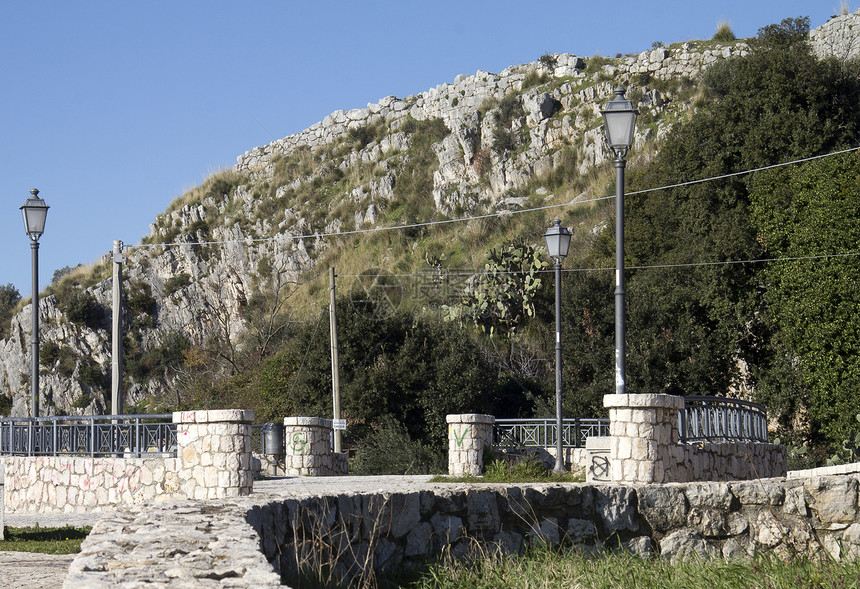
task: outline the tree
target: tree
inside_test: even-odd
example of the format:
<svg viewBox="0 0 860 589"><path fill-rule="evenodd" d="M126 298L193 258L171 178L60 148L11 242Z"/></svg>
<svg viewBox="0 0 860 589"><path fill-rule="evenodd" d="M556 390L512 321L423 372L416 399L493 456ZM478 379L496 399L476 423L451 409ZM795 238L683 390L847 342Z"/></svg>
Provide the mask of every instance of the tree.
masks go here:
<svg viewBox="0 0 860 589"><path fill-rule="evenodd" d="M21 300L21 295L13 284L9 283L5 285L0 285L0 337L5 338L9 337L12 317L15 308Z"/></svg>
<svg viewBox="0 0 860 589"><path fill-rule="evenodd" d="M767 375L764 381L769 403L780 409L784 426L790 426L797 411L808 410L811 431L805 432L816 443L829 443L833 449L850 431L860 410L860 283L860 260L855 254L860 238L860 160L855 153L762 173L756 177L752 187L753 216L768 254L780 260L766 265L763 275L766 287L766 315L774 330L780 333L784 348L777 351L784 363L792 365L799 376L787 392L773 382L782 374ZM834 256L812 259L808 256Z"/></svg>
<svg viewBox="0 0 860 589"><path fill-rule="evenodd" d="M745 362L755 364L755 374L771 371L762 352L770 333L763 323L760 268L753 264L700 265L704 263L761 258L765 253L750 215L749 175L627 197L626 229L628 280L628 389L632 392L670 392L682 394L727 394L737 390L745 377L738 368ZM816 60L806 41L808 19L789 19L761 30L749 55L717 63L704 73L707 92L695 117L672 131L652 164L629 173L630 191L723 175L826 152L854 140L857 129L857 81L845 78L834 60ZM615 236L606 230L594 252L609 266Z"/></svg>

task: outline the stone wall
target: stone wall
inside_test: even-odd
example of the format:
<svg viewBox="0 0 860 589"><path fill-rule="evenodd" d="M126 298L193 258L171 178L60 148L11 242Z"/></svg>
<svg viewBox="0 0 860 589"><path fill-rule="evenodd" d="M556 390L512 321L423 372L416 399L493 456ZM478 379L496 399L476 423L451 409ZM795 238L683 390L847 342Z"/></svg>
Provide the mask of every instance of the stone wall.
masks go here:
<svg viewBox="0 0 860 589"><path fill-rule="evenodd" d="M521 553L533 545L574 546L587 550L622 548L642 556L657 555L673 563L690 558L743 558L767 553L780 558L857 558L860 554L860 507L858 503L859 474L827 477L653 485L556 484L498 485L427 485L410 489L400 484L387 491L320 496L253 496L232 501L131 506L99 522L82 545L82 550L71 566L65 587L117 586L127 582L145 583L180 577L186 587L211 586L213 573L237 587L277 586L277 576L265 570L264 561L289 578L301 562L311 570L329 570L332 580L366 580L375 571L385 571L404 564L418 564L446 552L460 558L476 550ZM331 556L334 561L330 569L320 565Z"/></svg>
<svg viewBox="0 0 860 589"><path fill-rule="evenodd" d="M310 538L320 539L324 543L351 540L339 559L337 577L357 575L363 558L370 555L376 568L384 569L449 551L455 555L466 555L478 545L518 554L535 545L576 546L587 549L623 547L642 556L657 554L673 563L694 556L704 558L745 558L768 552L784 559L801 555L839 558L860 556L860 525L858 519L858 480L856 476L802 479L770 479L729 483L713 482L638 486L576 485L502 485L415 492L322 497L272 503L250 509L249 521L262 537L264 554L280 572L295 570L297 562L314 560ZM294 554L295 547L308 546L308 553Z"/></svg>
<svg viewBox="0 0 860 589"><path fill-rule="evenodd" d="M250 468L250 426L254 412L237 410L175 412L172 419L177 425L177 456L138 458L106 457L44 456L40 457L6 456L1 459L5 468L5 510L11 513L87 512L146 502L173 499L215 499L247 495L251 492L252 480Z"/></svg>
<svg viewBox="0 0 860 589"><path fill-rule="evenodd" d="M857 33L860 28L860 11L853 13L836 16L826 23L810 32L810 43L815 53L821 58L832 56L842 61L846 61L860 56L860 38Z"/></svg>
<svg viewBox="0 0 860 589"><path fill-rule="evenodd" d="M746 480L786 475L787 468L786 448L782 445L750 442L696 443L679 443L678 412L684 409L684 397L656 394L629 394L625 395L605 395L603 405L609 409L610 418L609 463L609 481L621 483L658 483L721 480Z"/></svg>

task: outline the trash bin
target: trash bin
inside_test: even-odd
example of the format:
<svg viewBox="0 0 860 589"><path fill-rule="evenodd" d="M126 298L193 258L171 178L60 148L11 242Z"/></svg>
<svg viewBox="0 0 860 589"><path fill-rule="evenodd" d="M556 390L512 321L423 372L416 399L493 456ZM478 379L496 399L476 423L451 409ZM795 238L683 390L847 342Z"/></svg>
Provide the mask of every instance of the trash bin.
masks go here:
<svg viewBox="0 0 860 589"><path fill-rule="evenodd" d="M276 423L265 423L262 430L263 436L263 450L264 454L277 456L284 455L284 425Z"/></svg>

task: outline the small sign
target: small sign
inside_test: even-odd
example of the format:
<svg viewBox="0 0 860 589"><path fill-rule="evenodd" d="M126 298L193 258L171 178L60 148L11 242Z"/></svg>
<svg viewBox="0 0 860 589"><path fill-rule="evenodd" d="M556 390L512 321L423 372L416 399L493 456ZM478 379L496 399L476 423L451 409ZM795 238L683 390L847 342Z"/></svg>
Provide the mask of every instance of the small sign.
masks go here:
<svg viewBox="0 0 860 589"><path fill-rule="evenodd" d="M332 421L334 430L345 430L347 427L346 419L333 419Z"/></svg>

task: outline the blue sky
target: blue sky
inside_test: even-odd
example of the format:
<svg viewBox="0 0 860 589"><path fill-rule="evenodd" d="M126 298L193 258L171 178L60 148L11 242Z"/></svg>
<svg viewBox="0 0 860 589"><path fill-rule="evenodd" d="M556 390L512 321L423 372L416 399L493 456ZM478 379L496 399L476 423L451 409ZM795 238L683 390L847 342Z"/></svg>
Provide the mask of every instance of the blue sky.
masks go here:
<svg viewBox="0 0 860 589"><path fill-rule="evenodd" d="M111 249L115 238L133 245L149 232L149 224L175 198L216 170L232 166L241 153L308 127L335 110L363 107L388 95L407 96L480 69L497 72L510 65L529 62L548 52L611 56L650 49L652 44L711 38L719 21L726 20L738 37L754 36L759 28L788 17L809 16L814 28L840 12L840 0L663 1L616 0L617 9L607 14L605 2L559 0L549 3L462 0L334 2L183 0L24 1L0 0L0 229L0 284L13 283L26 298L30 295L30 248L19 210L34 186L51 207L40 249L40 288L46 286L57 268L91 263Z"/></svg>

